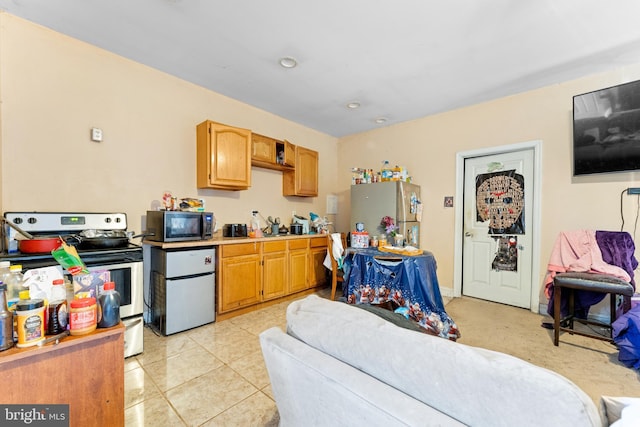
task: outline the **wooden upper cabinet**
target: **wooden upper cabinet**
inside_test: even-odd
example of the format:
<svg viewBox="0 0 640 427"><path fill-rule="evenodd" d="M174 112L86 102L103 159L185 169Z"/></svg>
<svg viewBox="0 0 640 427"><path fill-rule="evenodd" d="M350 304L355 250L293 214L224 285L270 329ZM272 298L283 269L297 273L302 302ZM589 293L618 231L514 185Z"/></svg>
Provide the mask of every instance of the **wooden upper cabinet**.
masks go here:
<svg viewBox="0 0 640 427"><path fill-rule="evenodd" d="M283 171L283 196L299 196L316 197L318 194L318 164L319 158L318 153L319 152L295 145L295 170L287 170Z"/></svg>
<svg viewBox="0 0 640 427"><path fill-rule="evenodd" d="M291 168L295 166L295 146L286 140L282 141L259 134L252 133L252 165L254 166L278 170L283 170Z"/></svg>
<svg viewBox="0 0 640 427"><path fill-rule="evenodd" d="M282 165L288 166L295 167L295 145L286 140L282 141L282 150L283 154Z"/></svg>
<svg viewBox="0 0 640 427"><path fill-rule="evenodd" d="M228 190L241 190L249 188L251 184L251 161L252 139L251 131L210 121L206 121L197 125L197 187Z"/></svg>
<svg viewBox="0 0 640 427"><path fill-rule="evenodd" d="M253 133L252 136L252 161L265 162L276 164L276 140L272 138L257 134Z"/></svg>

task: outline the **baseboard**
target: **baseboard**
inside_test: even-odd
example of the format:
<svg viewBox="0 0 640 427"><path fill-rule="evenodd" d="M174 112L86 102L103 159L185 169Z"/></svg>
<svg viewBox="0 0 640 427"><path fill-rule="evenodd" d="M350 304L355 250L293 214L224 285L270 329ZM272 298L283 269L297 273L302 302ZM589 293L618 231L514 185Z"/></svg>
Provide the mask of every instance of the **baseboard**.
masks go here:
<svg viewBox="0 0 640 427"><path fill-rule="evenodd" d="M440 287L440 292L442 297L451 298L455 297L454 296L454 290L451 288L446 288Z"/></svg>

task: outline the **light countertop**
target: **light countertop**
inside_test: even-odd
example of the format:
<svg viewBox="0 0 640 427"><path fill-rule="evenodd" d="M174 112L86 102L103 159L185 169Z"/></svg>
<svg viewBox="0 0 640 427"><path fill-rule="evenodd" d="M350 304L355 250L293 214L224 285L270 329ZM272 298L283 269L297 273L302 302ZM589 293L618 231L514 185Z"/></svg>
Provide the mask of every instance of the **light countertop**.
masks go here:
<svg viewBox="0 0 640 427"><path fill-rule="evenodd" d="M270 236L257 238L243 237L222 237L222 235L219 231L212 239L194 241L172 242L159 242L147 240L143 240L143 244L147 244L155 247L159 247L163 249L171 249L192 247L215 246L233 244L260 242L279 240L291 240L315 238L321 238L326 239L327 234L312 234L300 235L282 234L275 236Z"/></svg>

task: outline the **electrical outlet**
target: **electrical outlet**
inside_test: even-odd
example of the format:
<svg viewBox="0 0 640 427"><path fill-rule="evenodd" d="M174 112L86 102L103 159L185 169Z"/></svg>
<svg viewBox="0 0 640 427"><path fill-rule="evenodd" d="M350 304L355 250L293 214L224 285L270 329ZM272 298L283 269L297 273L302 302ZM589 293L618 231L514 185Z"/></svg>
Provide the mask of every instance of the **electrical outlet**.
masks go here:
<svg viewBox="0 0 640 427"><path fill-rule="evenodd" d="M632 187L634 188L628 188L627 190L627 194L630 195L640 195L640 188L636 187Z"/></svg>
<svg viewBox="0 0 640 427"><path fill-rule="evenodd" d="M252 216L254 216L258 214L258 210L252 210L251 213Z"/></svg>

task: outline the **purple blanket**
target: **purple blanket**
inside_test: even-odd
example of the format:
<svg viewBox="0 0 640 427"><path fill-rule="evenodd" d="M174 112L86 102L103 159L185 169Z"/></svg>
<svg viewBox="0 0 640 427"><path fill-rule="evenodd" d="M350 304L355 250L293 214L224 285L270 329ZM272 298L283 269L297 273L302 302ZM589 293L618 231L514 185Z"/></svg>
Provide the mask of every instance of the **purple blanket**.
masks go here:
<svg viewBox="0 0 640 427"><path fill-rule="evenodd" d="M617 266L625 270L631 278L630 282L635 290L634 271L638 267L638 262L634 256L635 246L632 238L630 234L626 232L596 231L595 237L602 254L603 259L606 263Z"/></svg>

